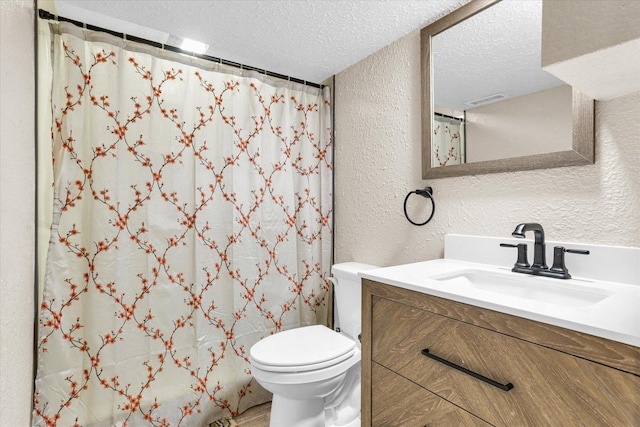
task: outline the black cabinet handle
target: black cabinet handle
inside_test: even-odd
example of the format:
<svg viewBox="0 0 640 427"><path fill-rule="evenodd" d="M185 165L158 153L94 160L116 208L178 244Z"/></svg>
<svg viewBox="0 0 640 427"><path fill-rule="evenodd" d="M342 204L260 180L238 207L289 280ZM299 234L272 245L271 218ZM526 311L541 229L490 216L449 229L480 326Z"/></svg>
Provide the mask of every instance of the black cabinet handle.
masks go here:
<svg viewBox="0 0 640 427"><path fill-rule="evenodd" d="M483 381L493 386L505 391L509 391L514 387L512 383L502 384L498 382L479 374L468 369L453 363L445 359L439 357L429 352L429 349L423 349L421 353L425 356L460 371L469 375L475 378Z"/></svg>

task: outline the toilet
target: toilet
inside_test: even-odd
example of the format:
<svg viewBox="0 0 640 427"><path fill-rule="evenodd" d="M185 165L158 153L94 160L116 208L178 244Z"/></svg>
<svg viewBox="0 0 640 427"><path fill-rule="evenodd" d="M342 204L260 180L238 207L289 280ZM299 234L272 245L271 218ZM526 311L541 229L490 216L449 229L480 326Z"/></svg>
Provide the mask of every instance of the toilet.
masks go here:
<svg viewBox="0 0 640 427"><path fill-rule="evenodd" d="M250 361L252 373L257 382L273 394L269 427L360 427L360 386L360 364L361 356L359 338L361 323L361 288L359 272L378 267L366 264L352 262L333 265L332 271L338 317L336 323L339 327L334 331L322 325L306 326L277 333L264 338L250 348Z"/></svg>

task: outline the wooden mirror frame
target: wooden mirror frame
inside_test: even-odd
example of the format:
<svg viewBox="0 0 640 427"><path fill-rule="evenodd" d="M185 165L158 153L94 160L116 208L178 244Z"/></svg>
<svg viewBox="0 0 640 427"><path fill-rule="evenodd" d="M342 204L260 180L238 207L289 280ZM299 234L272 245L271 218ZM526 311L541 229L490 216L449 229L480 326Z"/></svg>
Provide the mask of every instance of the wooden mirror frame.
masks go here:
<svg viewBox="0 0 640 427"><path fill-rule="evenodd" d="M573 88L572 93L572 150L534 155L437 167L431 167L431 149L433 129L433 64L431 56L432 49L431 45L432 37L492 6L502 0L473 0L449 14L429 25L421 30L421 84L422 158L422 179L429 179L506 172L593 164L595 160L594 126L595 122L595 101Z"/></svg>

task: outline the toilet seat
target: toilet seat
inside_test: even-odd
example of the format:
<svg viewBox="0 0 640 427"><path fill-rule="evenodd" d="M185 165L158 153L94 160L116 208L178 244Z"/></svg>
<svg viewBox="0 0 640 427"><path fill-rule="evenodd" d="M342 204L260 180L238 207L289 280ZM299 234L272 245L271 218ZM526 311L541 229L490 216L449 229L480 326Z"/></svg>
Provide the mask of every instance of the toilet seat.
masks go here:
<svg viewBox="0 0 640 427"><path fill-rule="evenodd" d="M322 325L315 325L283 331L265 338L254 345L250 351L250 358L253 366L266 371L275 372L307 372L324 368L338 364L352 357L357 349L354 341Z"/></svg>

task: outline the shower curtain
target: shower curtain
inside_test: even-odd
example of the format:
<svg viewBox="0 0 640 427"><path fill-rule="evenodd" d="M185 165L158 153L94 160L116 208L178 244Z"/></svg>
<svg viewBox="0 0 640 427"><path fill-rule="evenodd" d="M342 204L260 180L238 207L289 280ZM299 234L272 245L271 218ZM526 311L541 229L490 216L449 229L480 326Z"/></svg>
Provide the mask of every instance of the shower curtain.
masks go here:
<svg viewBox="0 0 640 427"><path fill-rule="evenodd" d="M432 157L432 167L438 167L465 163L464 126L464 122L456 119L434 115L433 120Z"/></svg>
<svg viewBox="0 0 640 427"><path fill-rule="evenodd" d="M48 101L52 127L40 155L49 152L53 178L50 232L40 309L33 425L40 426L198 426L269 400L270 396L252 380L248 349L262 337L285 329L328 322L332 203L331 115L328 89L317 89L246 72L132 43L65 24L52 24L50 39L50 100L40 87L40 97Z"/></svg>

